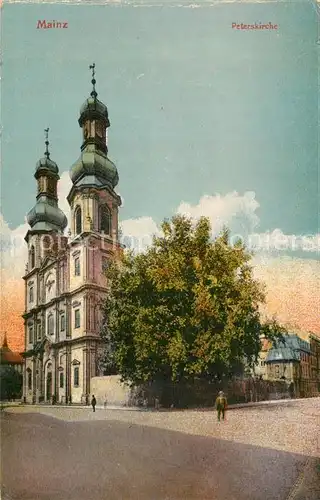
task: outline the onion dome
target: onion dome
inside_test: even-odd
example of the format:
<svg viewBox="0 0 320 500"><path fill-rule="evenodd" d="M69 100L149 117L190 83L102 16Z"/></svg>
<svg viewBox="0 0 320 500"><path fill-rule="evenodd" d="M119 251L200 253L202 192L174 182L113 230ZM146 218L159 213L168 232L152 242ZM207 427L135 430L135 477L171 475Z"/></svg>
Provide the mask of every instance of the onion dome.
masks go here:
<svg viewBox="0 0 320 500"><path fill-rule="evenodd" d="M38 182L38 188L37 201L35 205L27 215L27 220L33 231L52 231L63 232L67 225L67 219L65 215L58 206L57 185L59 178L59 170L57 165L54 161L50 159L48 135L49 129L46 129L46 146L45 157L39 160L36 165L35 177Z"/></svg>
<svg viewBox="0 0 320 500"><path fill-rule="evenodd" d="M70 175L71 179L74 185L82 178L86 176L94 177L103 184L109 184L113 188L118 184L119 178L117 169L113 162L109 160L105 153L96 149L95 144L88 144L82 153L79 159L71 166Z"/></svg>
<svg viewBox="0 0 320 500"><path fill-rule="evenodd" d="M82 126L87 118L93 119L91 118L101 119L105 122L105 126L108 127L110 126L108 115L108 111L107 106L97 99L95 91L91 91L91 95L83 104L80 109L79 125Z"/></svg>
<svg viewBox="0 0 320 500"><path fill-rule="evenodd" d="M28 224L31 226L32 230L56 231L61 232L67 227L67 217L58 206L57 204L50 204L49 200L46 199L42 201L38 201L28 214L27 217Z"/></svg>
<svg viewBox="0 0 320 500"><path fill-rule="evenodd" d="M45 173L45 171L50 172L54 174L58 174L59 170L57 164L52 160L49 157L45 156L45 157L39 160L36 165L36 174L41 172Z"/></svg>
<svg viewBox="0 0 320 500"><path fill-rule="evenodd" d="M106 129L110 126L107 107L97 98L95 74L95 65L94 63L88 67L92 72L92 78L91 82L93 87L90 96L81 107L80 112L79 124L83 131L83 140L80 157L72 166L70 170L70 176L74 187L94 186L98 188L109 186L113 188L118 184L119 178L117 169L113 162L109 160L108 156L107 137Z"/></svg>

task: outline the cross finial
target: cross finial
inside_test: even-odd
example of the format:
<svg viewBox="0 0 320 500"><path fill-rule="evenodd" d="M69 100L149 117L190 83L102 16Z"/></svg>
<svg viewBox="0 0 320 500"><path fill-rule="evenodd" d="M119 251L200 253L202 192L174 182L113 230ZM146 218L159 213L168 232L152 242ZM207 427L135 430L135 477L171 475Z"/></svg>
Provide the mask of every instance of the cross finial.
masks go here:
<svg viewBox="0 0 320 500"><path fill-rule="evenodd" d="M48 135L49 133L49 128L48 128L44 130L45 132L45 139L46 139L45 141L46 149L45 153L44 153L47 158L49 159L50 155L48 147L49 145Z"/></svg>
<svg viewBox="0 0 320 500"><path fill-rule="evenodd" d="M91 82L93 86L93 91L92 89L91 95L95 100L97 96L97 93L95 89L96 80L95 79L95 63L91 63L93 64L89 66L89 70L90 68L92 71L92 78Z"/></svg>

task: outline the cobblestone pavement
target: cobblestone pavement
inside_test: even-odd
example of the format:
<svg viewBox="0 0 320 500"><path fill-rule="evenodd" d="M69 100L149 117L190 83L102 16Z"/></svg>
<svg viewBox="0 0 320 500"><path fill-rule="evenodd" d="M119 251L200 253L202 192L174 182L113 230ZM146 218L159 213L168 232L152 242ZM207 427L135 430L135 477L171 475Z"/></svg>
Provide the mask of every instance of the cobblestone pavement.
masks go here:
<svg viewBox="0 0 320 500"><path fill-rule="evenodd" d="M214 411L195 411L145 412L99 409L94 413L89 408L29 407L7 408L2 414L3 460L3 498L10 500L199 500L284 500L293 499L308 460L320 456L320 398L232 410L228 411L226 421L218 423ZM316 498L310 490L305 500Z"/></svg>

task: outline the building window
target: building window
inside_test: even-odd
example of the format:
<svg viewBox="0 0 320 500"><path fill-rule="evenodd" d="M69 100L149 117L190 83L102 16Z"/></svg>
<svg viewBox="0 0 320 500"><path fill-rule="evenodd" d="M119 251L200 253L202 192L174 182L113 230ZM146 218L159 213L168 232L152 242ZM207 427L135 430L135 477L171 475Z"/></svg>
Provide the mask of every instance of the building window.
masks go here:
<svg viewBox="0 0 320 500"><path fill-rule="evenodd" d="M48 333L49 335L53 335L54 333L54 319L53 314L50 314L48 317L47 324L48 322L48 329L47 327Z"/></svg>
<svg viewBox="0 0 320 500"><path fill-rule="evenodd" d="M99 230L109 235L111 234L111 216L110 211L107 205L105 204L99 207Z"/></svg>
<svg viewBox="0 0 320 500"><path fill-rule="evenodd" d="M81 208L78 206L75 211L75 231L76 235L81 234L82 230L82 217Z"/></svg>
<svg viewBox="0 0 320 500"><path fill-rule="evenodd" d="M32 388L32 373L30 368L28 368L27 371L27 382L28 390L31 390Z"/></svg>
<svg viewBox="0 0 320 500"><path fill-rule="evenodd" d="M30 264L32 270L35 266L35 249L33 245L32 245L30 249Z"/></svg>
<svg viewBox="0 0 320 500"><path fill-rule="evenodd" d="M109 259L106 257L102 257L102 271L104 274L107 270L109 266Z"/></svg>
<svg viewBox="0 0 320 500"><path fill-rule="evenodd" d="M35 287L31 286L29 288L29 301L31 304L34 300L34 288Z"/></svg>
<svg viewBox="0 0 320 500"><path fill-rule="evenodd" d="M60 372L59 377L59 384L60 388L63 388L64 386L64 373L62 372Z"/></svg>
<svg viewBox="0 0 320 500"><path fill-rule="evenodd" d="M37 326L37 339L40 340L41 340L42 335L41 334L41 323L38 323Z"/></svg>
<svg viewBox="0 0 320 500"><path fill-rule="evenodd" d="M74 312L74 316L75 328L79 328L80 326L80 309L76 309Z"/></svg>
<svg viewBox="0 0 320 500"><path fill-rule="evenodd" d="M75 276L80 276L80 258L78 257L74 259L74 272Z"/></svg>
<svg viewBox="0 0 320 500"><path fill-rule="evenodd" d="M77 387L79 386L79 367L75 367L74 370L74 386Z"/></svg>
<svg viewBox="0 0 320 500"><path fill-rule="evenodd" d="M66 326L65 315L66 314L62 314L60 318L60 330L61 332L65 331Z"/></svg>
<svg viewBox="0 0 320 500"><path fill-rule="evenodd" d="M28 334L29 332L29 343L31 344L33 343L33 339L34 329L33 325L30 325L28 329L29 330Z"/></svg>
<svg viewBox="0 0 320 500"><path fill-rule="evenodd" d="M280 369L279 365L275 365L275 374L278 375L279 375L279 371Z"/></svg>

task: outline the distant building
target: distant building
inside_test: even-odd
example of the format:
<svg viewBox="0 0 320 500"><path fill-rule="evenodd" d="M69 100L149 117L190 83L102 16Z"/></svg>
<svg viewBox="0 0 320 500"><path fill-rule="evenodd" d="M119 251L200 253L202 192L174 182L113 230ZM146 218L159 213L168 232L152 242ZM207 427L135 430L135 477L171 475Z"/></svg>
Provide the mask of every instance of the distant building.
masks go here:
<svg viewBox="0 0 320 500"><path fill-rule="evenodd" d="M5 335L2 347L0 349L0 400L11 400L19 398L20 400L22 393L22 373L24 360L20 354L11 350L8 345L7 338Z"/></svg>
<svg viewBox="0 0 320 500"><path fill-rule="evenodd" d="M24 361L22 357L19 353L15 352L14 352L9 348L6 335L5 335L2 347L0 349L0 363L1 369L8 366L14 368L17 372L22 374Z"/></svg>
<svg viewBox="0 0 320 500"><path fill-rule="evenodd" d="M261 350L257 361L253 368L250 372L252 376L258 377L263 379L267 379L266 368L266 359L269 351L271 347L271 345L270 341L263 337L261 339Z"/></svg>
<svg viewBox="0 0 320 500"><path fill-rule="evenodd" d="M313 385L311 373L311 360L315 358L312 354L310 342L304 340L295 334L291 335L284 335L284 340L274 342L266 357L266 376L268 380L282 380L290 384L294 391L296 397L303 397L315 395L315 391L311 389Z"/></svg>
<svg viewBox="0 0 320 500"><path fill-rule="evenodd" d="M312 396L318 396L320 393L320 339L317 335L310 334L309 340L310 342L310 351L311 349L310 358L310 368L311 386L310 388Z"/></svg>

